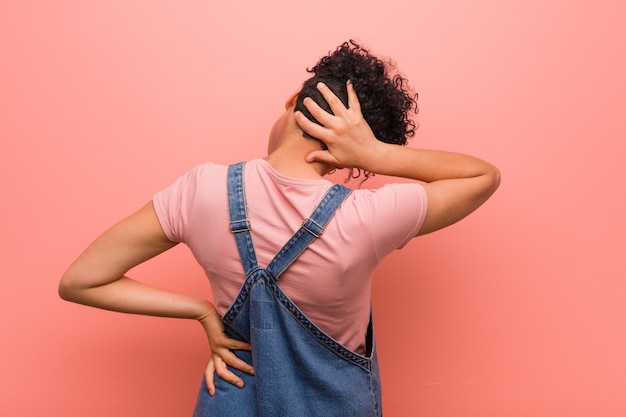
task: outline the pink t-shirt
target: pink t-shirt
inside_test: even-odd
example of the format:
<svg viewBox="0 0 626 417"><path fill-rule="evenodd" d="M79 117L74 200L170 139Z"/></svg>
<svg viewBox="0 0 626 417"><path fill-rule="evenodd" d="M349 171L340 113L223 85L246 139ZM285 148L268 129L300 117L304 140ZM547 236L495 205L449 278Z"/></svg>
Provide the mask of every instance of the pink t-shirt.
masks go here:
<svg viewBox="0 0 626 417"><path fill-rule="evenodd" d="M403 246L417 234L427 212L427 199L423 187L417 183L387 184L375 190L354 190L341 205L323 232L279 278L280 287L311 321L342 345L363 355L370 310L372 272L381 259L394 250ZM245 279L235 240L229 229L227 186L227 166L205 163L192 169L166 189L156 194L153 201L158 218L167 237L172 241L185 243L209 277L217 310L223 316L237 295ZM244 165L244 181L253 241L259 265L265 267L279 250L301 226L303 219L309 217L332 183L324 179L316 180L291 178L280 174L264 159L254 159Z"/></svg>

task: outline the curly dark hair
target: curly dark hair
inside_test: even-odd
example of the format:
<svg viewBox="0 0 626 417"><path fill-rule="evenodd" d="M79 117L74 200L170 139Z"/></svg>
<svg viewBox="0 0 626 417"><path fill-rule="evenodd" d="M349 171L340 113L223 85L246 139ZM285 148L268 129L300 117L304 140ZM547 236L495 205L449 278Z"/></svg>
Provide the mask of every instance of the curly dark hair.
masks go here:
<svg viewBox="0 0 626 417"><path fill-rule="evenodd" d="M324 57L312 68L306 71L314 75L305 82L297 98L295 110L300 111L311 121L320 124L310 113L303 104L304 98L310 97L321 107L332 114L328 104L316 87L318 82L324 82L340 99L347 107L348 101L346 85L347 79L351 81L358 96L363 116L378 140L392 144L405 145L408 138L415 135L416 124L407 116L410 110L418 111L417 102L418 95L410 90L407 79L398 73L394 65L389 61L384 61L376 57L353 40L340 45L335 51ZM349 178L358 178L362 173L357 169L351 171ZM365 180L372 173L365 172Z"/></svg>

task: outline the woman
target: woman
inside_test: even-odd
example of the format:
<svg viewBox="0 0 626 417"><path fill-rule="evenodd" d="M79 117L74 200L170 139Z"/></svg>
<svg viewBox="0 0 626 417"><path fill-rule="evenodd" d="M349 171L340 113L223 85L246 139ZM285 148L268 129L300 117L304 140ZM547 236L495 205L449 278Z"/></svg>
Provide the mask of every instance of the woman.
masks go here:
<svg viewBox="0 0 626 417"><path fill-rule="evenodd" d="M61 280L59 294L67 300L116 311L199 320L207 335L212 353L194 415L201 416L381 416L380 386L370 307L371 275L379 260L414 237L441 229L465 217L486 201L499 185L499 171L489 163L461 154L402 147L415 130L407 112L417 107L404 78L391 72L393 68L352 41L322 59L311 71L314 75L286 102L285 110L271 129L267 157L228 167L210 163L193 168L136 213L104 232L70 267ZM135 281L124 275L129 269L175 246L179 241L187 244L211 280L215 303L165 291ZM350 168L350 176L381 174L417 180L411 183L389 184L375 190L353 190L331 183L323 177L337 168Z"/></svg>

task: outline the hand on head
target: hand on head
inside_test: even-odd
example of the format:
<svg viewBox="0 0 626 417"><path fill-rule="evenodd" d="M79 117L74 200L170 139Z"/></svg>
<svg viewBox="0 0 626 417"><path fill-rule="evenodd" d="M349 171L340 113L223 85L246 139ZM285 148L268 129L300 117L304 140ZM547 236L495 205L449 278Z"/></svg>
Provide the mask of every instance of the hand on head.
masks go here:
<svg viewBox="0 0 626 417"><path fill-rule="evenodd" d="M315 124L299 111L295 114L296 122L304 132L320 140L327 146L328 150L317 150L307 154L306 162L318 162L325 163L337 168L356 168L371 170L372 157L375 157L377 146L383 143L377 140L362 114L358 97L350 81L347 84L348 98L348 108L344 105L338 97L323 83L319 83L317 87L334 114L329 113L323 109L311 98L306 98L304 104L307 109L322 125Z"/></svg>

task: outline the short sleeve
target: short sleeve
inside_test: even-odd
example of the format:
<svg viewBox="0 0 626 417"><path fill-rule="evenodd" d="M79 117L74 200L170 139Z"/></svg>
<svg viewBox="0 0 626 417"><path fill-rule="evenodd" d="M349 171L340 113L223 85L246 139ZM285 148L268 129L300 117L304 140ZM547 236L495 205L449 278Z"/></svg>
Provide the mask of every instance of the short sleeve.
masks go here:
<svg viewBox="0 0 626 417"><path fill-rule="evenodd" d="M394 250L404 247L419 231L424 221L428 206L427 195L422 185L418 183L398 183L396 184L388 184L372 192L371 197L371 219L370 230L375 247L377 257L381 259Z"/></svg>
<svg viewBox="0 0 626 417"><path fill-rule="evenodd" d="M177 242L185 242L185 233L195 199L197 184L197 178L200 167L195 167L179 178L171 185L156 194L153 198L153 203L157 217L165 234L170 241Z"/></svg>

